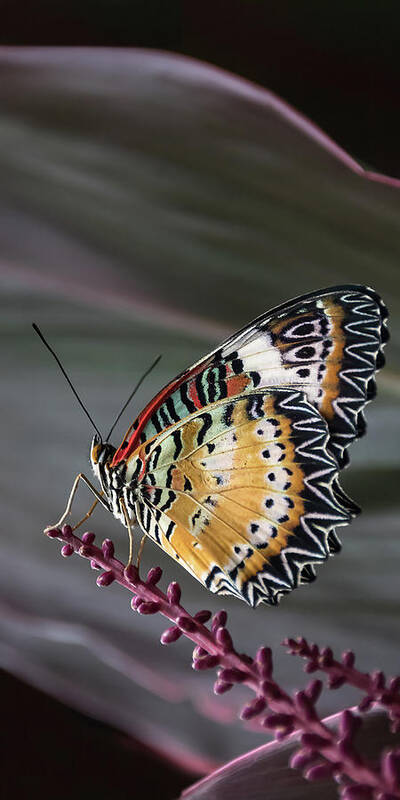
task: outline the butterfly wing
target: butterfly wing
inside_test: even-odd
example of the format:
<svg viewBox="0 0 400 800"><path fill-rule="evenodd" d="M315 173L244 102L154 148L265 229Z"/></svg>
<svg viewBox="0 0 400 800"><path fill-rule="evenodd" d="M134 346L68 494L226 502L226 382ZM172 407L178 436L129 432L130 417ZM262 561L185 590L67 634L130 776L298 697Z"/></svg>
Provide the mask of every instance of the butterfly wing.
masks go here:
<svg viewBox="0 0 400 800"><path fill-rule="evenodd" d="M133 471L141 475L136 492L136 516L143 530L210 590L219 594L232 594L255 606L262 602L276 604L281 595L314 577L313 565L323 561L336 549L335 526L346 524L350 516L337 487L337 462L328 451L329 435L327 424L301 391L290 388L260 390L220 400L174 424L151 441L141 445L127 462L126 481Z"/></svg>
<svg viewBox="0 0 400 800"><path fill-rule="evenodd" d="M227 340L218 348L163 388L133 423L131 434L116 452L113 465L129 457L140 442L146 441L183 418L217 401L269 387L295 387L302 391L327 422L329 434L328 448L335 456L340 467L347 465L347 446L366 431L362 408L375 394L375 373L384 363L382 348L388 337L386 324L387 310L378 295L366 286L335 286L308 294L277 307L258 318ZM347 500L349 510L356 511L356 506Z"/></svg>

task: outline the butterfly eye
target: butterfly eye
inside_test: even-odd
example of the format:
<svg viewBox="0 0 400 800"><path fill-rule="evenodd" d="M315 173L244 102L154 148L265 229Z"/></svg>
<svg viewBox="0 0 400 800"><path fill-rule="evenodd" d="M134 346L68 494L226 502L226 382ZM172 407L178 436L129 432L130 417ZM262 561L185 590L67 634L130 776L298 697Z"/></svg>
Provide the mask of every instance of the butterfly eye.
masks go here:
<svg viewBox="0 0 400 800"><path fill-rule="evenodd" d="M92 440L90 452L90 457L93 463L96 464L99 462L103 448L103 444L100 436L95 434Z"/></svg>

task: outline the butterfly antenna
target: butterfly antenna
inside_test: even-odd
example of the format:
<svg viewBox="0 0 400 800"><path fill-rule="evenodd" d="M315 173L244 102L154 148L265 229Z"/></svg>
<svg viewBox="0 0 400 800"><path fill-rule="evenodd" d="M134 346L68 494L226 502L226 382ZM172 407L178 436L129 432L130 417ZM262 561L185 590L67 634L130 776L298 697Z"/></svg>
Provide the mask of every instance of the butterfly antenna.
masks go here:
<svg viewBox="0 0 400 800"><path fill-rule="evenodd" d="M81 407L93 426L96 431L100 437L101 441L103 441L102 436L100 432L86 408L80 398L72 383L58 357L46 340L39 328L35 323L31 323L33 328L56 361L60 369L72 390Z"/></svg>
<svg viewBox="0 0 400 800"><path fill-rule="evenodd" d="M119 420L124 412L137 391L145 379L160 361L162 355L158 355L157 357L151 365L141 377L135 386L131 393L129 397L123 406L111 428L107 436L106 441L109 441L111 435Z"/></svg>

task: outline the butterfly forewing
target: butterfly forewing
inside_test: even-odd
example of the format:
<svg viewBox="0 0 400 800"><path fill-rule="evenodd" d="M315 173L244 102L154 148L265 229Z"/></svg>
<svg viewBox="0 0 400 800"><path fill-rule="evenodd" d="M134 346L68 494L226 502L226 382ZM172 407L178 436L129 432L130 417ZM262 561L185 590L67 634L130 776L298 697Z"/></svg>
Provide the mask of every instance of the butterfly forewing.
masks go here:
<svg viewBox="0 0 400 800"><path fill-rule="evenodd" d="M365 427L362 410L375 391L374 372L383 364L382 347L387 338L385 306L375 292L365 287L337 287L302 297L283 305L260 317L176 379L159 394L137 419L134 432L126 447L118 450L113 463L131 454L140 441L145 441L181 419L213 402L257 389L275 386L295 386L303 390L309 400L327 421L330 435L329 445L342 467L347 461L345 450L352 441L363 433Z"/></svg>

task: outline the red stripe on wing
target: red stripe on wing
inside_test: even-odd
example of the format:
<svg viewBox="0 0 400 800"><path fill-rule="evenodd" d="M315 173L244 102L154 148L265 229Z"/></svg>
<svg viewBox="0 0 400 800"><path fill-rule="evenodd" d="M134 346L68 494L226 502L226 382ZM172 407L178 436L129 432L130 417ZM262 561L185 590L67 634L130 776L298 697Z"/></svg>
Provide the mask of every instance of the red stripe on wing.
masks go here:
<svg viewBox="0 0 400 800"><path fill-rule="evenodd" d="M117 450L111 463L111 468L130 457L138 445L141 432L153 415L167 398L178 388L185 382L204 370L205 366L204 361L198 364L194 369L186 371L164 387L158 393L147 405L140 414L137 419L137 426L124 448L125 436L123 442ZM189 396L198 410L202 407L197 392L194 382L189 386Z"/></svg>

